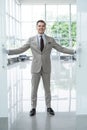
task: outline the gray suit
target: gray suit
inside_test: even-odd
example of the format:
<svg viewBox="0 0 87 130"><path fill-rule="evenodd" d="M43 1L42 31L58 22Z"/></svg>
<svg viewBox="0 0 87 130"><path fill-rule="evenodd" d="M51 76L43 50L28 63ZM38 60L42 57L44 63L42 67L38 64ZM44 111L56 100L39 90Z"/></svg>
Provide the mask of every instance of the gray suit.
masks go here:
<svg viewBox="0 0 87 130"><path fill-rule="evenodd" d="M46 35L45 34L46 45L44 47L43 51L41 52L39 47L37 43L38 43L37 34L36 36L29 38L29 39L26 44L21 47L17 49L9 50L9 55L18 54L23 52L30 48L31 48L32 53L33 57L32 65L31 69L32 75L32 85L31 102L32 108L35 108L36 107L37 97L37 91L41 75L42 77L42 78L44 86L45 92L46 106L49 107L51 106L51 100L50 83L50 79L51 65L50 56L52 48L53 48L60 52L70 54L74 54L74 50L66 48L61 46L57 43L56 42L53 38Z"/></svg>

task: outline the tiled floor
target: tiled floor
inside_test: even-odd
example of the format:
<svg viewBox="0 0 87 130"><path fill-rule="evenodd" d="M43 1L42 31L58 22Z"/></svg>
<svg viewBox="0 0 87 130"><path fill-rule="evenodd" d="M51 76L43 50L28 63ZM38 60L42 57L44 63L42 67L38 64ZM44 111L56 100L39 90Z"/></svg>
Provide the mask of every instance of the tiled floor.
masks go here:
<svg viewBox="0 0 87 130"><path fill-rule="evenodd" d="M52 107L55 111L56 115L53 117L49 117L47 114L45 104L44 96L44 92L43 88L42 79L39 85L38 93L37 108L37 113L35 117L29 117L29 111L31 108L30 102L31 92L31 61L27 61L13 64L8 66L8 85L9 111L9 130L75 130L76 126L76 118L75 114L76 108L76 99L75 80L75 61L73 62L72 60L66 61L59 60L57 55L57 57L51 57L52 61L52 65L51 82L52 102Z"/></svg>
<svg viewBox="0 0 87 130"><path fill-rule="evenodd" d="M29 118L28 113L21 113L19 114L17 119L13 124L11 127L11 130L75 130L75 117L74 113L56 113L56 115L52 117L47 115L46 113L42 112L43 113L38 112L36 116L32 117L30 117Z"/></svg>

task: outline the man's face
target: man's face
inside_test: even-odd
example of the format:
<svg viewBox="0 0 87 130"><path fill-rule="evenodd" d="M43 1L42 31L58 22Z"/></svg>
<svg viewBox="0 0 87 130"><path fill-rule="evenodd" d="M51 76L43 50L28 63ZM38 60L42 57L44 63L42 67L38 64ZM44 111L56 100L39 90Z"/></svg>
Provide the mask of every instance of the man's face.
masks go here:
<svg viewBox="0 0 87 130"><path fill-rule="evenodd" d="M43 22L39 22L38 25L36 25L37 30L39 34L43 34L45 32L46 26Z"/></svg>

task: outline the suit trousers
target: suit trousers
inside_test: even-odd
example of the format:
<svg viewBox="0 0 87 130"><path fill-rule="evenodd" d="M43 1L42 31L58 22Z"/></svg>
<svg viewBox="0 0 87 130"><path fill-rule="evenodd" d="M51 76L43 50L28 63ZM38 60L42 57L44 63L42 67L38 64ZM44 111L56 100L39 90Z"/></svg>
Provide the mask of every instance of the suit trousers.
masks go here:
<svg viewBox="0 0 87 130"><path fill-rule="evenodd" d="M31 93L31 104L32 108L36 108L37 104L37 93L40 80L41 76L42 78L43 84L45 92L45 98L46 106L47 108L51 107L51 97L50 84L50 73L47 73L43 71L43 69L42 67L39 73L32 73L32 81L31 79L32 84Z"/></svg>

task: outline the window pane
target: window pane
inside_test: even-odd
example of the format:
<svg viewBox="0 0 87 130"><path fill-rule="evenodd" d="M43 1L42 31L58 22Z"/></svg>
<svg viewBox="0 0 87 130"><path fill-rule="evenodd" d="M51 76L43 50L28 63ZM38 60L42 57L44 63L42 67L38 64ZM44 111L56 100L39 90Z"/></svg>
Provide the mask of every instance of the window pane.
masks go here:
<svg viewBox="0 0 87 130"><path fill-rule="evenodd" d="M37 32L36 31L36 22L38 19L42 19L46 21L47 26L46 29L46 33L51 36L58 40L59 42L61 39L61 44L65 46L69 46L69 43L71 46L71 41L73 46L76 42L76 22L74 25L73 21L73 19L75 23L76 21L76 6L74 5L29 5L25 6L27 5L22 5L22 38L26 39L31 36L35 34L35 36ZM28 12L30 13L27 13Z"/></svg>
<svg viewBox="0 0 87 130"><path fill-rule="evenodd" d="M22 5L21 8L21 20L24 21L31 21L32 19L32 6L30 5Z"/></svg>
<svg viewBox="0 0 87 130"><path fill-rule="evenodd" d="M17 3L16 6L16 19L20 21L20 7Z"/></svg>
<svg viewBox="0 0 87 130"><path fill-rule="evenodd" d="M51 36L55 37L54 32L53 34L52 27L54 22L49 22L51 21L47 22L46 29L46 34L50 35Z"/></svg>
<svg viewBox="0 0 87 130"><path fill-rule="evenodd" d="M36 25L33 23L25 22L27 23L22 23L22 39L28 39L31 35L32 37L33 31L35 34L36 30Z"/></svg>
<svg viewBox="0 0 87 130"><path fill-rule="evenodd" d="M65 37L69 38L69 23L67 22L53 22L52 26L50 26L51 31L52 35L56 38L56 37L63 38L64 37L65 39Z"/></svg>
<svg viewBox="0 0 87 130"><path fill-rule="evenodd" d="M32 10L32 20L35 21L39 20L40 19L45 19L45 9L44 11L45 7L44 5L33 5Z"/></svg>
<svg viewBox="0 0 87 130"><path fill-rule="evenodd" d="M11 0L10 1L9 6L10 4L10 11L9 13L12 17L13 11L13 1Z"/></svg>
<svg viewBox="0 0 87 130"><path fill-rule="evenodd" d="M6 0L6 13L9 13L9 0Z"/></svg>
<svg viewBox="0 0 87 130"><path fill-rule="evenodd" d="M71 16L73 21L76 21L76 11L77 13L76 5L71 5Z"/></svg>
<svg viewBox="0 0 87 130"><path fill-rule="evenodd" d="M14 19L16 15L16 9L15 0L13 0L13 15Z"/></svg>
<svg viewBox="0 0 87 130"><path fill-rule="evenodd" d="M69 40L65 38L66 39L63 38L61 39L60 40L60 44L63 46L68 47L69 45Z"/></svg>
<svg viewBox="0 0 87 130"><path fill-rule="evenodd" d="M6 35L8 38L9 34L9 23L10 25L9 21L10 23L9 17L10 16L6 15Z"/></svg>
<svg viewBox="0 0 87 130"><path fill-rule="evenodd" d="M65 21L69 20L69 5L58 5L58 20L61 21Z"/></svg>
<svg viewBox="0 0 87 130"><path fill-rule="evenodd" d="M10 17L10 35L11 37L13 35L13 31L12 33L13 29L12 22L12 17Z"/></svg>
<svg viewBox="0 0 87 130"><path fill-rule="evenodd" d="M17 22L16 20L16 34L15 32L16 38L18 38L19 40L20 36L20 22Z"/></svg>
<svg viewBox="0 0 87 130"><path fill-rule="evenodd" d="M17 45L16 44L20 43L20 38L21 34L20 27L20 4L18 4L16 0L6 0L6 35L7 39L6 43L8 48L11 48L9 47L13 48Z"/></svg>
<svg viewBox="0 0 87 130"><path fill-rule="evenodd" d="M36 21L40 19L45 19L45 6L43 5L22 5L22 9L21 7L22 11L21 9L22 13L21 11L22 18L22 21Z"/></svg>
<svg viewBox="0 0 87 130"><path fill-rule="evenodd" d="M57 5L46 5L46 21L56 21L57 19L58 14L57 11Z"/></svg>

